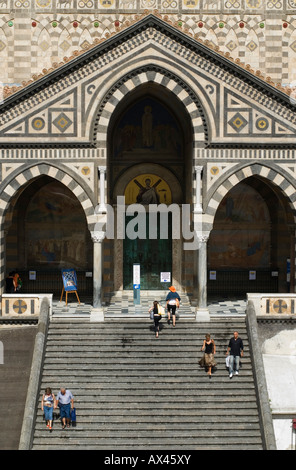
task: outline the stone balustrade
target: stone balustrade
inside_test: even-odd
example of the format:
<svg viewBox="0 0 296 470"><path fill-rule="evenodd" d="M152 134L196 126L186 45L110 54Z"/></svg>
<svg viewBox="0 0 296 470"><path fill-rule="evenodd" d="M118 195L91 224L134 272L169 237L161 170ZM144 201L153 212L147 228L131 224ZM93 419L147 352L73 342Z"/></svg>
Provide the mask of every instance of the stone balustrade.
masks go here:
<svg viewBox="0 0 296 470"><path fill-rule="evenodd" d="M15 294L3 294L1 302L1 315L3 318L8 317L24 317L26 316L39 317L41 304L44 297L48 297L50 308L50 315L52 311L52 294L27 294L17 293Z"/></svg>

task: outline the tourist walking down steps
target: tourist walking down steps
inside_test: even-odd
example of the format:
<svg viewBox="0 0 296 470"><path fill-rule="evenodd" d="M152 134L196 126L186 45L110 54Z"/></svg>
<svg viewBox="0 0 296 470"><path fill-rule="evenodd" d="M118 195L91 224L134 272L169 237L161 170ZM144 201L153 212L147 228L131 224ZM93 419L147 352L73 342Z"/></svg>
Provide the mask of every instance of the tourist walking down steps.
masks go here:
<svg viewBox="0 0 296 470"><path fill-rule="evenodd" d="M55 407L55 396L52 392L51 387L50 389L49 387L45 389L45 392L42 397L41 405L41 409L44 413L44 417L46 422L47 429L48 427L51 433L52 430L53 414L53 410Z"/></svg>
<svg viewBox="0 0 296 470"><path fill-rule="evenodd" d="M62 420L62 428L65 429L65 427L69 428L70 426L71 415L71 411L74 407L74 398L70 390L65 389L67 388L62 387L59 392L56 399L56 406L59 406L60 410L60 416Z"/></svg>
<svg viewBox="0 0 296 470"><path fill-rule="evenodd" d="M233 377L234 369L234 365L235 367L235 374L238 375L239 373L240 361L240 357L243 357L243 342L239 335L237 331L234 331L233 336L230 340L229 343L227 350L226 355L230 354L229 361L229 378L231 379Z"/></svg>
<svg viewBox="0 0 296 470"><path fill-rule="evenodd" d="M206 334L205 339L202 346L201 351L204 351L204 354L199 363L201 367L205 367L209 376L210 379L211 377L212 368L216 366L216 363L214 359L214 356L216 352L216 346L214 340L212 339L211 338L210 334Z"/></svg>

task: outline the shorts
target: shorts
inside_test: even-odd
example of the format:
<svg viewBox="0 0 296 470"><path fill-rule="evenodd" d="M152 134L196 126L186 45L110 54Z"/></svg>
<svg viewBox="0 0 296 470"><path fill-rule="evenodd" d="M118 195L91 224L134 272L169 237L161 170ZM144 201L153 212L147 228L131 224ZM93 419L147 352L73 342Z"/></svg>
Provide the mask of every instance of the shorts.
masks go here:
<svg viewBox="0 0 296 470"><path fill-rule="evenodd" d="M60 418L65 418L70 419L70 403L66 404L59 404L60 412Z"/></svg>
<svg viewBox="0 0 296 470"><path fill-rule="evenodd" d="M172 313L172 315L175 315L176 313L176 305L172 305L168 304L168 311Z"/></svg>
<svg viewBox="0 0 296 470"><path fill-rule="evenodd" d="M53 420L53 407L44 406L44 416L46 421Z"/></svg>

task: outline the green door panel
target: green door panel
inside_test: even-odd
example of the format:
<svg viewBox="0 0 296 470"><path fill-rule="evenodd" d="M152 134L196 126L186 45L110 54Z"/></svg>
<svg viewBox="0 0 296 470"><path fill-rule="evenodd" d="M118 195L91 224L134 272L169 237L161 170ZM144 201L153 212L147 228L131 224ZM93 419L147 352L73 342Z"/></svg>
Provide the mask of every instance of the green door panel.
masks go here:
<svg viewBox="0 0 296 470"><path fill-rule="evenodd" d="M148 222L149 216L147 213L146 220L146 239L141 239L137 238L133 240L126 237L123 241L123 285L124 289L133 289L133 264L140 263L140 269L141 289L146 290L154 290L167 289L167 283L160 283L160 272L172 272L172 250L171 227L171 218L169 213L168 226L168 239L161 239L159 233L160 225L158 221L157 239L149 239L149 227ZM133 217L126 216L126 226Z"/></svg>

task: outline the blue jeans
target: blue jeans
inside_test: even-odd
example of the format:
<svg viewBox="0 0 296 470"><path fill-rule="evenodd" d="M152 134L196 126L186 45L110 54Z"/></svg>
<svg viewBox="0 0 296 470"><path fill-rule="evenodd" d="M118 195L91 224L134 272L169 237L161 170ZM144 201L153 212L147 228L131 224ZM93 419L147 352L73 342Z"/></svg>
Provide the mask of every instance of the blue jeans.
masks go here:
<svg viewBox="0 0 296 470"><path fill-rule="evenodd" d="M235 370L238 371L239 371L239 366L240 356L236 356L230 355L229 370L229 372L230 374L234 372L234 363L235 365Z"/></svg>
<svg viewBox="0 0 296 470"><path fill-rule="evenodd" d="M71 406L70 403L68 404L59 404L60 412L60 418L65 418L70 419L70 410Z"/></svg>

